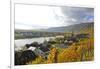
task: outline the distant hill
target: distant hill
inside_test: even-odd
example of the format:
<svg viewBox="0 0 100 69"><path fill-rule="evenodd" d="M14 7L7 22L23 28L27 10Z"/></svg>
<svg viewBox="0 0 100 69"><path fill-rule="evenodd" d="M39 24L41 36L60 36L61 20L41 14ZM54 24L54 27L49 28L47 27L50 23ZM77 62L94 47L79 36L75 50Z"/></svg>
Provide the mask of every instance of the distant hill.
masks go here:
<svg viewBox="0 0 100 69"><path fill-rule="evenodd" d="M67 26L59 27L53 27L48 29L34 30L35 29L31 30L33 29L29 30L17 29L15 29L15 39L29 38L41 37L45 37L56 36L62 33L62 34L66 32L68 33L69 32L77 32L75 33L79 32L79 33L83 31L83 32L91 29L92 30L93 30L94 24L93 22L89 23L84 23Z"/></svg>
<svg viewBox="0 0 100 69"><path fill-rule="evenodd" d="M90 22L92 23L84 23L72 25L59 27L54 27L46 29L42 29L36 30L32 29L30 30L16 29L15 28L15 32L72 32L70 31L79 32L82 30L86 30L90 28L93 28L94 26L94 22Z"/></svg>
<svg viewBox="0 0 100 69"><path fill-rule="evenodd" d="M55 27L47 29L44 31L53 32L69 32L73 31L76 32L80 32L81 30L85 30L91 28L95 27L94 26L94 22L90 22L92 23L84 23L78 24L67 26L59 27Z"/></svg>
<svg viewBox="0 0 100 69"><path fill-rule="evenodd" d="M15 32L41 32L41 30L37 30L31 29L28 30L24 29L15 29Z"/></svg>

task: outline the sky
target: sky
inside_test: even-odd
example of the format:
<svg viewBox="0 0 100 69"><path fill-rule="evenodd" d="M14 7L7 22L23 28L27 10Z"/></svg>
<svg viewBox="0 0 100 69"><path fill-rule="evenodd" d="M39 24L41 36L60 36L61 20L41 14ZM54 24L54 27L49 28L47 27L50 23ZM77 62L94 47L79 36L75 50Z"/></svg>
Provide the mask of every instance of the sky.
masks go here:
<svg viewBox="0 0 100 69"><path fill-rule="evenodd" d="M48 6L32 5L28 5L16 4L15 7L15 29L45 29L53 27L58 27L71 25L80 23L93 22L94 20L94 9L92 8L74 7L63 6L59 7L61 6Z"/></svg>

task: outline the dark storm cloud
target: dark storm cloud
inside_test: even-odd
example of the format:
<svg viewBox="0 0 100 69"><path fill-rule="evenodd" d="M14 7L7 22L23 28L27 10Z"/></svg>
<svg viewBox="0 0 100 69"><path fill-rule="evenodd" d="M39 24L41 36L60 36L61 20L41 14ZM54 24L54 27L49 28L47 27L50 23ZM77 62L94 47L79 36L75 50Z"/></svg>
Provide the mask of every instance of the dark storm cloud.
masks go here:
<svg viewBox="0 0 100 69"><path fill-rule="evenodd" d="M72 24L79 23L89 22L93 22L94 20L94 9L93 8L89 8L77 7L61 7L62 11L62 13L63 13L65 18L64 22L65 24L68 23Z"/></svg>

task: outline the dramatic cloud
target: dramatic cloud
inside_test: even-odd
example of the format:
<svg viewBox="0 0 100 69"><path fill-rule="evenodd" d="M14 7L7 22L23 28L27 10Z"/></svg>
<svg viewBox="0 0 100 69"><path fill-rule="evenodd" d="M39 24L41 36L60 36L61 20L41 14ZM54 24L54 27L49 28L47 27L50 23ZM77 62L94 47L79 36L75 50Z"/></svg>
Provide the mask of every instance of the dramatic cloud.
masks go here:
<svg viewBox="0 0 100 69"><path fill-rule="evenodd" d="M65 24L68 23L72 24L79 23L92 22L94 21L94 9L93 8L89 8L77 7L61 7L62 11L62 12L64 15L63 19L65 16L65 21L64 19Z"/></svg>
<svg viewBox="0 0 100 69"><path fill-rule="evenodd" d="M22 29L41 29L41 28L43 29L53 27L58 27L70 25L74 24L81 23L93 22L94 20L94 9L92 8L76 7L71 7L65 6L67 7L61 6L63 7L59 6L48 6L32 5L21 5L17 4L16 6L15 4L15 28Z"/></svg>

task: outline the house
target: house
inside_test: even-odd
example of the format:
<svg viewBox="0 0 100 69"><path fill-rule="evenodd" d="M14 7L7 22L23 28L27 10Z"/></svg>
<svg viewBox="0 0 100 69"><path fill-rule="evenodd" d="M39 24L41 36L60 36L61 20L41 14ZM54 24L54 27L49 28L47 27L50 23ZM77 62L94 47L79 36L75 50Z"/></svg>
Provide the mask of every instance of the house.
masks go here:
<svg viewBox="0 0 100 69"><path fill-rule="evenodd" d="M48 48L44 46L38 47L31 47L33 46L30 47L26 50L31 50L32 51L38 56L42 56L43 58L47 58L49 51L49 49Z"/></svg>
<svg viewBox="0 0 100 69"><path fill-rule="evenodd" d="M88 34L77 34L76 37L80 39L83 38L89 38L91 36Z"/></svg>

